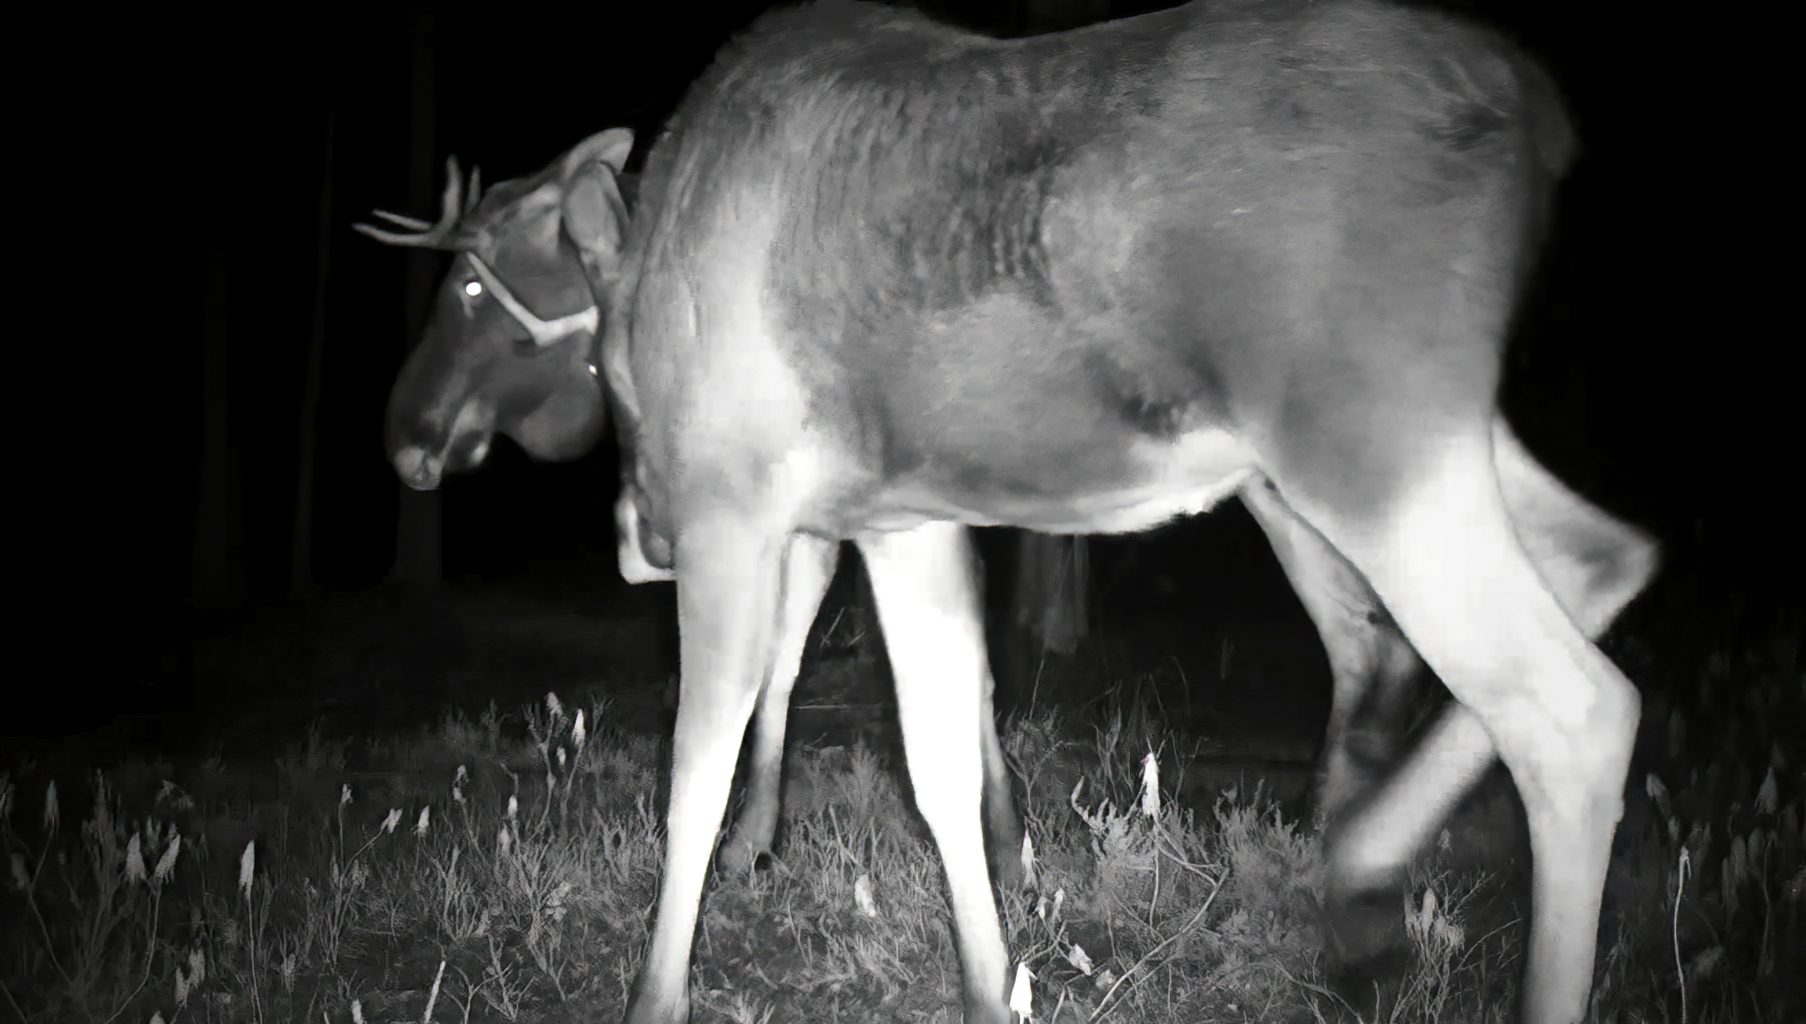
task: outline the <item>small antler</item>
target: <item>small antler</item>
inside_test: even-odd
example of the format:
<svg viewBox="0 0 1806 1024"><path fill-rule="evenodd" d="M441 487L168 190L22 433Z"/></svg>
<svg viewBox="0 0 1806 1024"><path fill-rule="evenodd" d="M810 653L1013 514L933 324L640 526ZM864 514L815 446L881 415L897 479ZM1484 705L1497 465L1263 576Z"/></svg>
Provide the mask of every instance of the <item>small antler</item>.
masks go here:
<svg viewBox="0 0 1806 1024"><path fill-rule="evenodd" d="M437 224L381 210L372 210L373 216L394 225L408 229L406 233L385 230L365 223L354 223L354 229L380 242L400 246L455 250L461 248L452 238L462 217L475 209L481 197L480 169L472 168L467 196L463 194L461 177L455 156L448 156L447 161L448 182L442 197L441 217Z"/></svg>

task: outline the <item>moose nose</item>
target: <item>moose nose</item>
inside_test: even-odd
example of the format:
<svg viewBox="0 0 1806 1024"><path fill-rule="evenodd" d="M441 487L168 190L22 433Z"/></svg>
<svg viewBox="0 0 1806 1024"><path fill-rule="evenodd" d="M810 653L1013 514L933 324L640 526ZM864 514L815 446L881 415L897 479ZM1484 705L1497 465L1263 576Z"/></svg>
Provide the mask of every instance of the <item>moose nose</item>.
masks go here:
<svg viewBox="0 0 1806 1024"><path fill-rule="evenodd" d="M424 448L417 445L409 445L397 451L392 460L399 478L411 489L429 492L438 486L443 475L444 465L443 458L430 453Z"/></svg>

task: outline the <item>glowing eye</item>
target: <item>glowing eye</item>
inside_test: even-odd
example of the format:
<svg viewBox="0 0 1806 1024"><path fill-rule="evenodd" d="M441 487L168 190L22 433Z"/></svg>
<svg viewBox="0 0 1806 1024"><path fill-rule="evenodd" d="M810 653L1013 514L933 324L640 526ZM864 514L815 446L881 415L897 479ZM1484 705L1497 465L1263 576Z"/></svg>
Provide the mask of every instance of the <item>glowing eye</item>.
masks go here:
<svg viewBox="0 0 1806 1024"><path fill-rule="evenodd" d="M472 280L465 283L463 289L466 296L472 298L478 297L483 294L484 289L482 283L476 280Z"/></svg>

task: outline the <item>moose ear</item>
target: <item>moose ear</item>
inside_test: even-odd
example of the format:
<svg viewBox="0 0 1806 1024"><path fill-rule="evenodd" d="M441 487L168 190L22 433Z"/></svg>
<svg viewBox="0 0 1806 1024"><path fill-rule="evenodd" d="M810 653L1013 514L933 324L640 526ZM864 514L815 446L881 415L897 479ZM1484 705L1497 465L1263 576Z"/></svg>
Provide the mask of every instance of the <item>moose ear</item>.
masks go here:
<svg viewBox="0 0 1806 1024"><path fill-rule="evenodd" d="M628 213L615 180L631 149L632 133L625 129L612 129L591 138L572 150L565 162L563 220L565 233L581 250L585 264L594 272L610 274L618 262L626 230Z"/></svg>
<svg viewBox="0 0 1806 1024"><path fill-rule="evenodd" d="M591 136L570 149L563 159L563 176L567 181L585 170L586 165L601 164L608 166L615 174L621 173L631 151L634 139L632 129L622 128L611 128Z"/></svg>
<svg viewBox="0 0 1806 1024"><path fill-rule="evenodd" d="M563 203L563 219L566 235L580 248L586 262L596 261L603 266L612 267L618 260L624 238L628 215L612 174L599 166L594 172L567 183Z"/></svg>

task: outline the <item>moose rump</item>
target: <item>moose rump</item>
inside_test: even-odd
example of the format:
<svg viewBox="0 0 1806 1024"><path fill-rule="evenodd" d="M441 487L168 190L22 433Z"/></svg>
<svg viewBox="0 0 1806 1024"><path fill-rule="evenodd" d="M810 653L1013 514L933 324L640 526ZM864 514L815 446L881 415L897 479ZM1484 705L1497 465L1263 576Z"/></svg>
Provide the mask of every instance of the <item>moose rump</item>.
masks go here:
<svg viewBox="0 0 1806 1024"><path fill-rule="evenodd" d="M1007 957L986 872L980 818L981 716L990 688L967 525L1007 524L1056 533L1142 530L1241 493L1299 581L1337 577L1384 607L1458 700L1407 763L1331 833L1331 881L1345 891L1386 883L1498 753L1524 792L1536 859L1524 1016L1537 1024L1577 1020L1585 1006L1603 876L1637 712L1635 690L1588 641L1647 580L1654 551L1642 537L1567 491L1526 454L1496 409L1503 343L1552 183L1568 158L1569 129L1546 78L1499 38L1449 17L1358 0L1317 5L1248 0L1180 8L1058 35L994 41L881 7L836 2L770 15L725 50L686 98L648 161L601 354L624 443L623 566L678 579L683 664L664 883L631 1023L682 1021L697 905L745 724L789 640L812 619L840 540L856 541L866 560L891 658L914 790L948 872L970 1022L1002 1023Z"/></svg>

